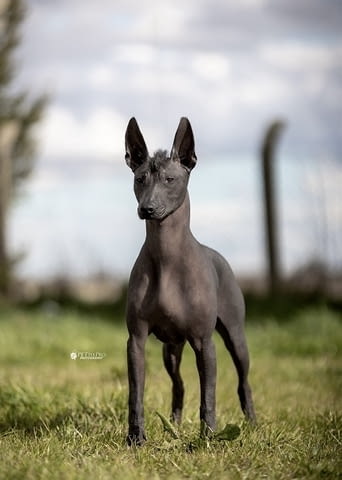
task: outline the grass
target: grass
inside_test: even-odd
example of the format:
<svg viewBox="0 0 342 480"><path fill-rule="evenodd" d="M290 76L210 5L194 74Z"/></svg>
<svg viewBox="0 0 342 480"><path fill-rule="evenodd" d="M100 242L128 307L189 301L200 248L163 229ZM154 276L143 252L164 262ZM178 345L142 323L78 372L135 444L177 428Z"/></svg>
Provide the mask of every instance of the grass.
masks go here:
<svg viewBox="0 0 342 480"><path fill-rule="evenodd" d="M126 331L122 321L111 323L91 315L71 311L61 312L6 310L0 314L0 479L153 479L209 478L216 479L342 479L341 417L342 367L341 359L342 329L341 316L323 307L319 309L303 309L279 324L272 317L249 323L247 330L252 362L251 377L259 423L254 429L244 423L236 395L236 376L230 359L220 339L216 337L218 364L217 408L218 429L223 429L227 423L238 425L242 431L234 441L199 441L199 387L193 352L189 348L185 349L182 371L186 386L184 420L176 438L165 430L156 412L168 417L170 405L170 382L162 366L161 344L152 338L148 342L145 411L148 442L143 448L129 449L124 442L127 428ZM71 360L70 352L98 352L107 354L102 360Z"/></svg>

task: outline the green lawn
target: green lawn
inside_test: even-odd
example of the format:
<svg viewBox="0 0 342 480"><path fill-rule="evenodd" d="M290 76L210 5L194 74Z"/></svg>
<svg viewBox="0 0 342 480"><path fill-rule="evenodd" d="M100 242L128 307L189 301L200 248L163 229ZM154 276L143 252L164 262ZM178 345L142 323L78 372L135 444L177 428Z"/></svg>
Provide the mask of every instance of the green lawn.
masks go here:
<svg viewBox="0 0 342 480"><path fill-rule="evenodd" d="M322 307L303 310L279 324L271 318L250 322L247 329L251 358L251 378L259 424L254 429L246 425L239 409L236 391L236 376L231 360L220 339L216 338L218 363L217 416L219 431L228 423L240 425L241 435L233 441L199 441L199 387L193 352L188 347L185 351L182 368L186 389L184 420L176 440L164 429L156 411L168 417L170 404L170 381L162 366L161 344L152 338L148 341L145 410L148 441L143 448L129 449L124 442L127 428L126 331L123 322L109 322L96 317L70 311L52 314L43 310L34 312L7 310L0 313L0 479L157 479L161 478L222 479L287 479L342 478L341 418L342 376L341 350L342 344L342 317ZM102 360L71 360L70 352L98 352L107 354Z"/></svg>

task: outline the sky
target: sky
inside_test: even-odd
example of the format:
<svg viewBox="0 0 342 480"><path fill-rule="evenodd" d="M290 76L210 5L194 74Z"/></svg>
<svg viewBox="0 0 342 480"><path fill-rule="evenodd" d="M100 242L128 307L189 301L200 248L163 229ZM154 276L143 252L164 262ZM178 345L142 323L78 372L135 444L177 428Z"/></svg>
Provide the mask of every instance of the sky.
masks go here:
<svg viewBox="0 0 342 480"><path fill-rule="evenodd" d="M22 32L22 43L17 53L18 74L14 89L29 89L31 96L48 93L51 100L44 118L36 132L39 148L35 170L20 199L13 206L10 223L10 238L12 251L25 250L28 254L19 268L23 275L45 276L65 272L81 276L100 269L126 276L144 238L144 227L137 217L131 175L124 163L124 134L130 116L136 116L151 153L160 146L169 150L180 116L188 116L195 134L198 163L190 181L193 231L200 240L218 249L230 259L234 269L243 272L260 272L264 267L261 194L258 158L263 132L273 119L284 119L286 127L281 138L277 158L282 262L286 270L294 269L315 256L324 256L334 266L342 262L338 246L342 233L341 193L342 177L342 4L340 0L190 0L186 1L122 0L27 0L28 12Z"/></svg>

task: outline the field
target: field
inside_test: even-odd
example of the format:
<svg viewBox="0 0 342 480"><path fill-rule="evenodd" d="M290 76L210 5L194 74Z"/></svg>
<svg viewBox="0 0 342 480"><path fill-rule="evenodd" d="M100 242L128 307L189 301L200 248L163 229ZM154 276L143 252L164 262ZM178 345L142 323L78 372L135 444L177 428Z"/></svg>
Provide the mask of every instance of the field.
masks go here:
<svg viewBox="0 0 342 480"><path fill-rule="evenodd" d="M0 479L97 479L224 479L333 479L342 478L341 417L342 377L341 349L342 345L342 316L323 307L297 310L279 323L273 318L254 318L248 323L247 332L252 362L250 379L254 393L258 422L255 428L246 425L239 409L236 391L236 376L231 360L220 339L216 338L218 366L217 407L218 431L229 423L240 427L240 435L232 441L217 440L199 441L199 388L194 356L189 347L185 351L182 368L186 389L184 420L176 439L166 430L156 412L168 417L170 406L170 381L162 365L161 344L152 338L148 341L145 412L148 441L143 448L127 448L124 441L127 428L126 329L121 319L110 321L95 315L47 308L31 311L4 308L0 314ZM71 352L84 352L106 354L102 359L70 359Z"/></svg>

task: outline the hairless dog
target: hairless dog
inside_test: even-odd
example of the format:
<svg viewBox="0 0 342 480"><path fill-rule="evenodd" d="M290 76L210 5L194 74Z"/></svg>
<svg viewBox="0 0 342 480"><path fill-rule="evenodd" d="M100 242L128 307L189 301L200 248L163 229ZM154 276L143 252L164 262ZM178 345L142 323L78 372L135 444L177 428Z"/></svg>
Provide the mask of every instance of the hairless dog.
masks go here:
<svg viewBox="0 0 342 480"><path fill-rule="evenodd" d="M248 383L249 357L244 330L245 307L242 294L229 265L219 253L199 243L192 234L189 226L190 214L189 194L187 188L190 173L197 161L194 148L194 137L189 120L183 117L180 121L170 155L160 150L150 157L145 142L135 118L129 121L125 135L126 161L134 173L134 190L138 203L138 216L146 222L146 238L130 276L127 303L127 324L129 335L127 350L129 389L129 430L127 438L128 445L140 445L145 442L143 401L145 377L144 349L148 335L152 333L163 342L163 358L166 369L172 380L172 421L179 423L182 415L184 388L180 372L180 363L184 345L187 340L195 353L200 382L200 417L205 433L209 434L215 427L216 357L212 336L214 329L218 331L231 355L238 374L238 393L241 407L247 419L254 423L255 415L250 387Z"/></svg>

